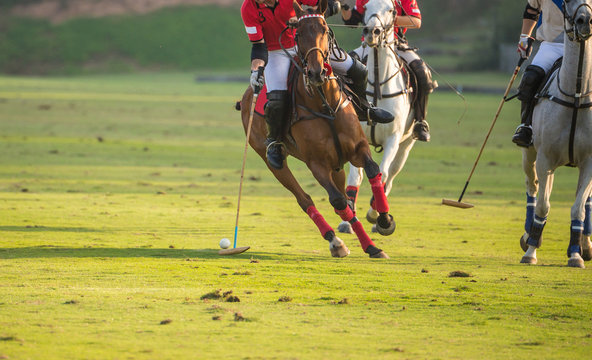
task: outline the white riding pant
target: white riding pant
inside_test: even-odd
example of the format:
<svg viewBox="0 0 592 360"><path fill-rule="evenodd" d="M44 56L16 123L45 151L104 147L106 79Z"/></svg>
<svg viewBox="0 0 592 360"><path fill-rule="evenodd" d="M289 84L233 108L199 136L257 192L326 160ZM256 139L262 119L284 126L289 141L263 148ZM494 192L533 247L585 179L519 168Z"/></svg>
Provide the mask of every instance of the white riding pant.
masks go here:
<svg viewBox="0 0 592 360"><path fill-rule="evenodd" d="M415 60L420 59L419 55L411 48L401 48L397 47L395 51L396 51L397 55L405 61L405 63L409 64ZM370 47L362 45L352 51L357 54L361 60L368 56Z"/></svg>
<svg viewBox="0 0 592 360"><path fill-rule="evenodd" d="M532 60L531 65L535 65L541 68L547 73L551 68L555 61L559 58L563 56L564 52L564 43L558 43L542 41L537 52Z"/></svg>
<svg viewBox="0 0 592 360"><path fill-rule="evenodd" d="M282 49L271 51L268 52L268 61L264 71L265 83L267 88L267 92L278 90L287 90L287 81L291 60L289 58L296 55L296 48L294 47L287 50L288 54ZM337 57L330 53L330 64L335 72L343 76L353 65L353 59L344 51L340 50L340 53Z"/></svg>

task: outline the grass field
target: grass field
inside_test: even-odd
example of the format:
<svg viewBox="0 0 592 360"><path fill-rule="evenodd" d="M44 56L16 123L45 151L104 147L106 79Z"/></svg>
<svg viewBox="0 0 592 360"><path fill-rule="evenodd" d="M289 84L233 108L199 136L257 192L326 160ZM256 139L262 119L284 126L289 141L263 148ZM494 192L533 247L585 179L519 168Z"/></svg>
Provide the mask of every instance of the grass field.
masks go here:
<svg viewBox="0 0 592 360"><path fill-rule="evenodd" d="M251 150L248 155L239 226L239 246L250 245L250 251L230 258L217 255L219 239L233 236L244 136L235 104L247 84L195 83L192 74L140 74L132 75L60 78L0 77L0 359L552 359L585 359L592 348L592 296L590 270L567 268L565 251L569 240L569 210L575 194L576 169L558 169L550 214L537 266L519 265L525 200L519 150L509 141L518 120L518 102L506 103L464 199L477 205L470 211L440 206L441 198L458 198L500 101L500 95L465 94L469 110L458 124L465 105L452 92L437 92L431 97L429 119L432 129L432 143L417 143L402 174L397 178L389 199L398 227L392 237L371 236L392 258L381 261L367 259L353 235L340 236L352 250L348 258L334 259L317 229ZM325 193L302 164L288 160L296 175L330 224L338 225ZM463 78L471 84L504 86L509 75ZM367 211L370 191L366 183L360 192L359 213ZM449 276L455 270L469 277Z"/></svg>

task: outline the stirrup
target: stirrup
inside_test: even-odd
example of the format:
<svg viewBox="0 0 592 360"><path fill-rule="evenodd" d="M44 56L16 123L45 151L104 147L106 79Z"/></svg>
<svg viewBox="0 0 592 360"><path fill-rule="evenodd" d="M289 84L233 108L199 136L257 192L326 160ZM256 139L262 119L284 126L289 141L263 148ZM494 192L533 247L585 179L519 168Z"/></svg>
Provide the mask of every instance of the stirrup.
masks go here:
<svg viewBox="0 0 592 360"><path fill-rule="evenodd" d="M521 147L529 148L533 144L533 135L532 137L533 131L531 125L521 124L517 128L512 138L512 142Z"/></svg>
<svg viewBox="0 0 592 360"><path fill-rule="evenodd" d="M284 155L283 152L283 143L279 142L280 141L270 139L266 139L265 143L266 145L266 158L269 165L270 166L275 169L280 170L283 168Z"/></svg>

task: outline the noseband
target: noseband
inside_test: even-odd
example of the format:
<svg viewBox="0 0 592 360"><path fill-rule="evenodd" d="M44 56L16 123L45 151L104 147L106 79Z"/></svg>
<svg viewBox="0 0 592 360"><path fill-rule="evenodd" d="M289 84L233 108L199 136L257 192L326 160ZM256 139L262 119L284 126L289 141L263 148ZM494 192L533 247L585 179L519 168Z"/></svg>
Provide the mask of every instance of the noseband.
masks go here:
<svg viewBox="0 0 592 360"><path fill-rule="evenodd" d="M565 0L563 2L562 10L564 18L564 29L569 39L572 41L582 42L588 40L592 36L592 32L587 35L583 35L579 32L575 23L575 19L574 18L578 12L582 7L588 7L592 13L592 7L586 3L582 3L577 7L572 15L568 14L566 6ZM567 27L566 23L569 23L570 28Z"/></svg>

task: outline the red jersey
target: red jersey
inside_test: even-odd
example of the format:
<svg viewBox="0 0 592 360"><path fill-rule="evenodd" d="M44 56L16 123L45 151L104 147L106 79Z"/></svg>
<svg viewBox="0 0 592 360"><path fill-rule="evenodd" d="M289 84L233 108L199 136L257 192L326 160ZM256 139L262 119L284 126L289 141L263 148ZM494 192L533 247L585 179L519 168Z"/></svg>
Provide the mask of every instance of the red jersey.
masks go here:
<svg viewBox="0 0 592 360"><path fill-rule="evenodd" d="M421 19L421 13L417 4L417 0L395 0L395 7L397 16L412 16ZM355 10L362 15L364 14L365 10L364 5L370 0L356 0ZM403 35L407 30L407 28L400 28L395 27L395 33L400 31Z"/></svg>
<svg viewBox="0 0 592 360"><path fill-rule="evenodd" d="M241 8L241 14L248 37L253 42L264 40L269 51L277 50L281 49L279 38L282 35L281 44L286 48L290 48L295 45L293 29L287 30L282 34L282 32L286 27L289 19L295 16L292 0L278 0L275 7L269 7L263 4L259 4L253 0L245 0ZM316 5L318 0L298 0L298 3L312 6Z"/></svg>

